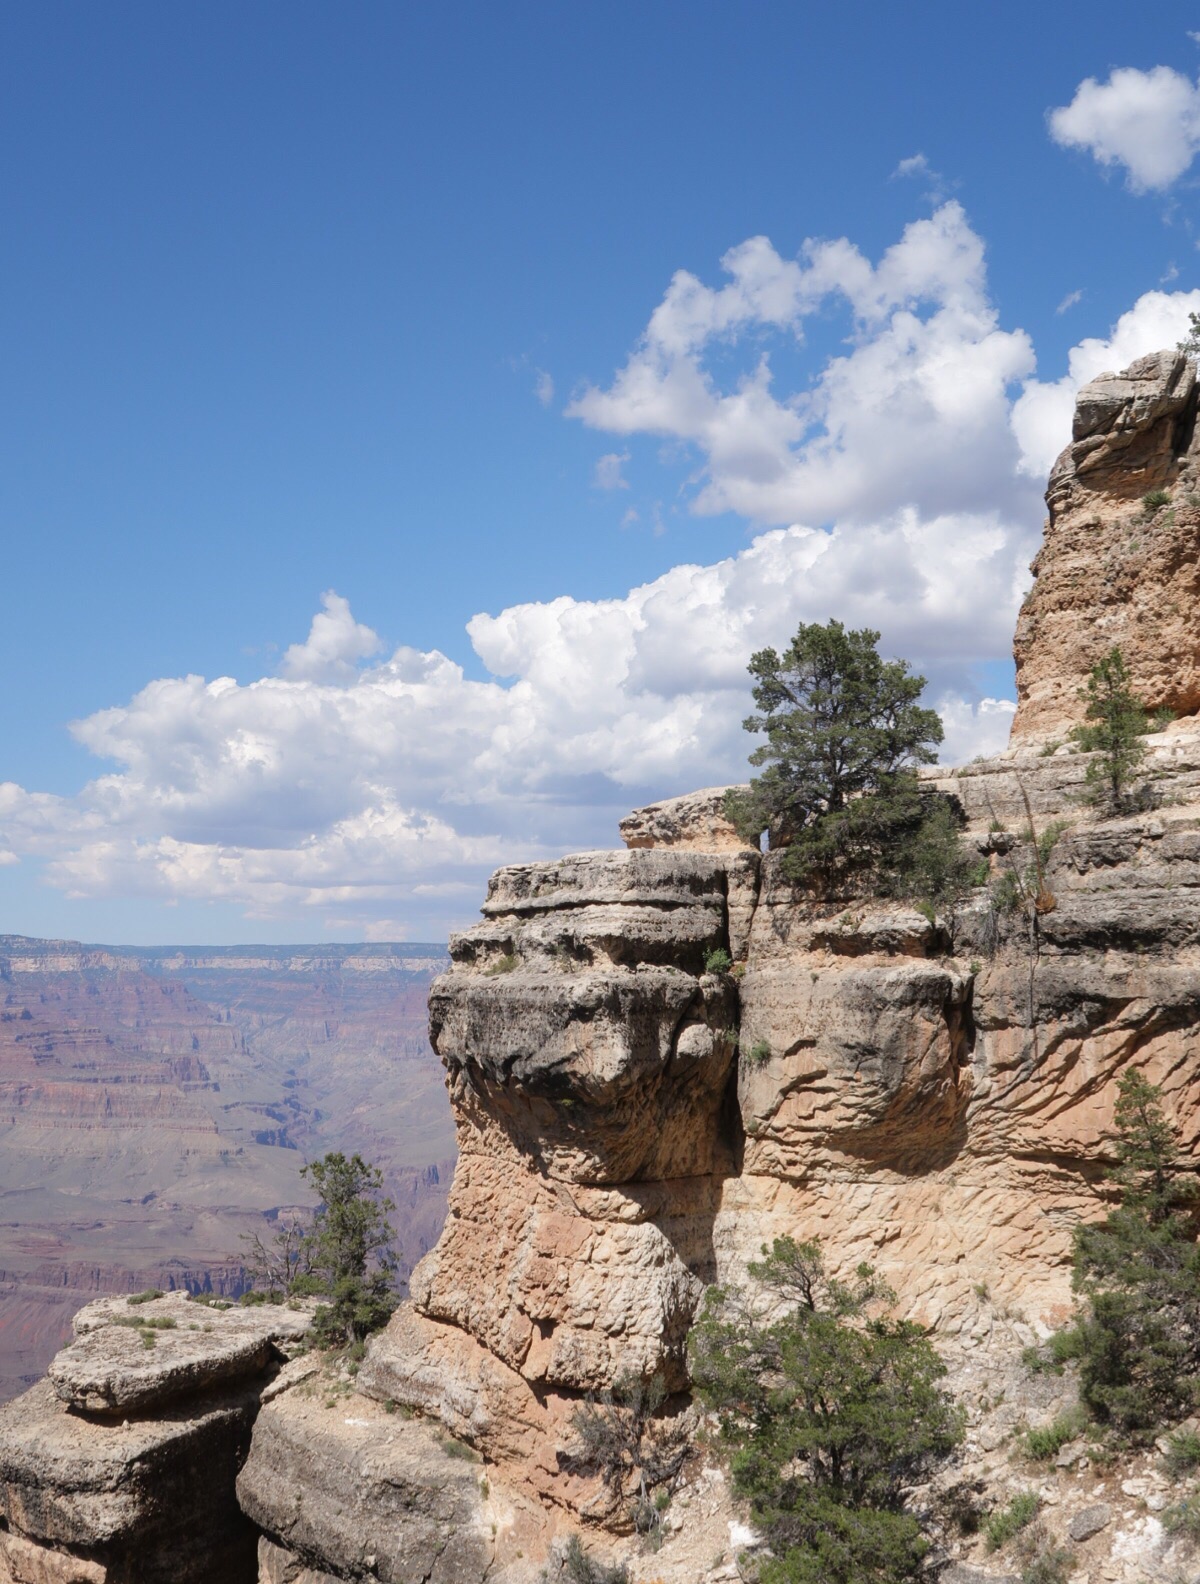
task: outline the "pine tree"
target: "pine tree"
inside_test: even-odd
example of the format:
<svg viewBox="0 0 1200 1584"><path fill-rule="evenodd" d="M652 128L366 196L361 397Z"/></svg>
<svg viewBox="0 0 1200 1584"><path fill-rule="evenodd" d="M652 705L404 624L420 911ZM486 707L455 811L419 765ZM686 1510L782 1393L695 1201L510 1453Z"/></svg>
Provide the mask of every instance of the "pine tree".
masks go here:
<svg viewBox="0 0 1200 1584"><path fill-rule="evenodd" d="M727 794L726 809L738 830L751 841L767 829L773 846L786 845L785 872L797 878L824 877L826 883L858 873L877 871L890 854L919 829L925 812L914 767L934 762L944 732L937 713L917 704L926 682L902 660L884 661L876 650L880 634L869 629L847 632L839 621L801 626L783 655L769 647L754 654L750 664L758 713L746 718L745 728L768 739L751 753L750 763L767 767L748 789Z"/></svg>
<svg viewBox="0 0 1200 1584"><path fill-rule="evenodd" d="M1120 647L1114 647L1093 666L1080 697L1086 701L1086 721L1072 729L1071 735L1083 750L1095 755L1086 772L1088 801L1117 815L1135 804L1133 792L1135 774L1145 757L1144 735L1157 724L1131 689L1129 676Z"/></svg>
<svg viewBox="0 0 1200 1584"><path fill-rule="evenodd" d="M1111 1175L1122 1191L1120 1205L1102 1223L1079 1226L1075 1236L1075 1284L1086 1304L1078 1332L1082 1397L1098 1418L1136 1439L1152 1433L1166 1418L1183 1416L1197 1404L1195 1376L1200 1364L1200 1258L1189 1208L1193 1201L1193 1180L1181 1172L1174 1135L1162 1112L1160 1091L1133 1069L1119 1080L1116 1110L1118 1164Z"/></svg>
<svg viewBox="0 0 1200 1584"><path fill-rule="evenodd" d="M710 1288L689 1345L693 1381L705 1402L719 1413L722 1438L731 1446L734 1489L750 1501L755 1522L765 1531L773 1553L758 1575L763 1584L898 1584L917 1575L927 1548L917 1519L904 1508L904 1493L961 1439L962 1417L938 1384L946 1371L921 1327L867 1314L869 1303L892 1296L864 1265L850 1284L828 1278L819 1245L782 1238L750 1272L763 1287L767 1302L758 1306L737 1289Z"/></svg>
<svg viewBox="0 0 1200 1584"><path fill-rule="evenodd" d="M356 1342L386 1323L396 1306L394 1231L389 1219L395 1204L382 1193L382 1173L356 1153L348 1158L341 1152L331 1152L301 1169L320 1197L302 1252L307 1273L294 1283L294 1290L328 1298L328 1303L319 1307L315 1329L318 1339L329 1344Z"/></svg>

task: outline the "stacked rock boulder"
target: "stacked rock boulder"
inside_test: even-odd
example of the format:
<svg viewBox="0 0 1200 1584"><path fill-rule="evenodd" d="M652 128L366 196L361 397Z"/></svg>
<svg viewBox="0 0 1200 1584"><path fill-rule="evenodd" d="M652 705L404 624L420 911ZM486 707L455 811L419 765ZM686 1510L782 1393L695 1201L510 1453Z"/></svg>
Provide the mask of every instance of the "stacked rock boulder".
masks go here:
<svg viewBox="0 0 1200 1584"><path fill-rule="evenodd" d="M0 1410L0 1578L37 1584L188 1584L219 1579L234 1584L256 1578L257 1536L237 1505L234 1482L246 1454L263 1390L300 1344L312 1320L309 1310L279 1306L213 1307L178 1293L142 1301L111 1297L89 1304L74 1318L75 1341L57 1355L47 1379Z"/></svg>
<svg viewBox="0 0 1200 1584"><path fill-rule="evenodd" d="M1200 439L1195 431L1199 388L1193 362L1181 353L1166 351L1145 356L1120 373L1102 374L1078 392L1071 441L1053 467L1046 496L1049 513L1042 546L1033 564L1035 580L1020 614L1015 635L1018 705L1012 733L1013 744L1060 739L1083 715L1080 693L1092 665L1115 646L1120 646L1136 691L1150 708L1190 717L1200 708L1200 637L1195 616L1200 603Z"/></svg>

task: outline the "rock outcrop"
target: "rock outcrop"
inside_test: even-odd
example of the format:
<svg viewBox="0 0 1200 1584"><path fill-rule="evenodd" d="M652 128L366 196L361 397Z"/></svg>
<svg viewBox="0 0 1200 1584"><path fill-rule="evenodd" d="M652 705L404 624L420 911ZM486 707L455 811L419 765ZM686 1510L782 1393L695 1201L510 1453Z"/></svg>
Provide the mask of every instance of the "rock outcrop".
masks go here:
<svg viewBox="0 0 1200 1584"><path fill-rule="evenodd" d="M1038 911L1006 908L1002 887L980 884L960 906L937 915L880 898L818 899L786 878L779 852L759 852L730 833L719 788L638 811L621 825L627 849L502 868L491 881L481 923L451 940L451 968L430 989L430 1033L447 1075L460 1152L444 1232L413 1273L410 1296L358 1363L279 1365L305 1320L267 1307L207 1317L180 1298L90 1306L46 1381L0 1414L0 1553L14 1578L111 1584L161 1578L169 1515L188 1544L206 1512L224 1572L204 1576L287 1584L361 1580L523 1584L559 1576L564 1531L586 1524L612 1542L628 1507L576 1460L579 1406L631 1376L663 1383L663 1414L689 1415L686 1338L706 1283L737 1282L771 1237L820 1238L835 1269L871 1262L896 1292L899 1310L931 1329L968 1416L965 1447L919 1500L1001 1503L1037 1477L1047 1544L1070 1547L1091 1576L1120 1582L1171 1576L1181 1558L1159 1520L1168 1484L1149 1452L1111 1475L1069 1440L1050 1469L1020 1470L1018 1435L1071 1406L1070 1379L1026 1372L1019 1351L1069 1314L1072 1230L1107 1210L1118 1080L1134 1067L1160 1087L1186 1163L1200 1171L1200 729L1184 720L1148 740L1146 813L1105 820L1080 804L1087 757L1039 741L1077 716L1076 692L1097 651L1120 640L1148 703L1167 702L1131 591L1111 598L1098 545L1136 514L1153 552L1146 572L1187 598L1200 514L1180 504L1173 523L1139 498L1159 487L1178 496L1190 475L1195 376L1170 353L1084 390L1073 443L1051 479L1052 526L1017 642L1023 665L1021 730L1005 755L923 775L926 793L953 800L980 865L1030 884L1035 835L1042 837ZM757 1542L732 1509L719 1468L693 1468L664 1522L668 1544L634 1576L687 1584L735 1578L734 1551ZM982 1543L931 1519L951 1580L1017 1577L1015 1559L985 1565ZM1161 628L1180 710L1189 700L1187 622Z"/></svg>
<svg viewBox="0 0 1200 1584"><path fill-rule="evenodd" d="M1140 359L1120 374L1103 374L1078 392L1072 440L1053 467L1046 496L1049 512L1043 544L1033 564L1035 581L1020 613L1014 642L1019 700L1011 740L1034 743L1062 736L1084 716L1079 694L1094 663L1117 644L1121 648L1136 691L1149 707L1188 717L1200 711L1200 647L1195 618L1200 599L1200 445L1196 434L1197 384L1194 363L1181 353L1161 352Z"/></svg>
<svg viewBox="0 0 1200 1584"><path fill-rule="evenodd" d="M49 1379L0 1409L0 1564L18 1584L236 1584L249 1584L255 1578L257 1535L235 1500L235 1478L246 1457L261 1394L308 1329L311 1312L268 1305L251 1309L215 1308L175 1295L142 1303L113 1298L89 1306L77 1318L78 1339L56 1359Z"/></svg>

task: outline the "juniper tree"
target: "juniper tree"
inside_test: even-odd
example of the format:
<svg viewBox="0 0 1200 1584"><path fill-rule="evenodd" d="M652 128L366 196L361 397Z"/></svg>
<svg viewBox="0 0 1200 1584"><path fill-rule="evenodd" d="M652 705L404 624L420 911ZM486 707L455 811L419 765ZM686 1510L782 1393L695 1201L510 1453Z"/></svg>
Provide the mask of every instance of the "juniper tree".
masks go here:
<svg viewBox="0 0 1200 1584"><path fill-rule="evenodd" d="M705 1402L719 1414L722 1437L731 1448L734 1489L750 1501L755 1522L765 1530L773 1554L758 1574L763 1584L896 1584L916 1576L927 1548L917 1519L905 1510L904 1495L961 1438L963 1417L938 1385L946 1370L920 1326L868 1314L868 1304L892 1296L864 1265L850 1284L828 1278L819 1245L782 1238L749 1271L760 1285L762 1303L734 1288L710 1288L689 1344L692 1379Z"/></svg>
<svg viewBox="0 0 1200 1584"><path fill-rule="evenodd" d="M1102 1222L1078 1227L1075 1236L1075 1285L1085 1301L1076 1344L1081 1363L1081 1395L1098 1418L1136 1439L1152 1432L1165 1419L1189 1412L1197 1403L1196 1373L1200 1366L1200 1258L1191 1211L1194 1201L1194 1179L1180 1168L1174 1133L1163 1115L1160 1091L1133 1069L1120 1078L1115 1112L1118 1163L1111 1175L1122 1191L1119 1206Z"/></svg>
<svg viewBox="0 0 1200 1584"><path fill-rule="evenodd" d="M1072 729L1071 736L1084 751L1095 755L1086 770L1086 800L1115 814L1130 807L1135 774L1145 757L1144 735L1160 723L1160 717L1151 717L1140 699L1132 691L1129 674L1120 647L1114 647L1091 668L1085 688L1079 694L1086 703L1085 721Z"/></svg>
<svg viewBox="0 0 1200 1584"><path fill-rule="evenodd" d="M937 713L918 704L926 682L902 660L884 661L878 653L879 632L868 629L849 631L833 619L826 624L802 624L784 653L766 647L752 656L753 696L759 711L744 720L746 730L767 736L749 757L752 765L765 767L748 788L727 793L726 810L741 835L755 842L766 829L773 847L786 845L784 872L797 879L820 878L826 883L887 870L895 854L918 833L928 811L916 780L916 766L933 763L944 732Z"/></svg>
<svg viewBox="0 0 1200 1584"><path fill-rule="evenodd" d="M394 1231L388 1218L396 1206L383 1192L382 1172L356 1153L347 1158L342 1152L332 1152L300 1169L320 1196L311 1227L304 1239L303 1256L307 1272L293 1283L293 1289L329 1299L319 1310L316 1331L319 1339L329 1343L354 1343L384 1324L396 1307Z"/></svg>

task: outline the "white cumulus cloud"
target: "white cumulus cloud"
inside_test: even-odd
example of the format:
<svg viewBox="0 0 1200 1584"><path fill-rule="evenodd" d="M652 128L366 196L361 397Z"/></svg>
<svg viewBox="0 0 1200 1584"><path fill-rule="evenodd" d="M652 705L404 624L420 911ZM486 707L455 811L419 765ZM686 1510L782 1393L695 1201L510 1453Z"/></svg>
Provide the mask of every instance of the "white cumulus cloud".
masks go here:
<svg viewBox="0 0 1200 1584"><path fill-rule="evenodd" d="M945 203L872 262L846 239L808 242L792 260L758 237L727 252L723 285L678 273L610 385L583 389L570 410L590 426L629 441L603 458L595 482L620 486L634 436L665 437L692 450L700 464L691 504L699 512L733 509L759 526L740 552L707 564L682 564L614 599L557 598L475 615L466 633L489 678L475 681L447 654L402 646L383 656L379 636L328 590L304 640L287 648L277 672L249 682L189 676L152 680L128 701L74 724L75 738L110 767L71 797L0 784L0 863L32 857L52 884L79 896L225 899L262 918L312 913L315 928L430 937L470 920L492 866L616 841L616 820L636 803L746 776L749 655L787 642L800 622L839 620L881 631L883 652L912 660L945 724L944 763L1003 747L1014 706L980 685L981 665L1004 663L1039 534L1043 475L1066 438L1078 383L1179 337L1200 293L1147 292L1105 337L1080 341L1061 380L1038 382L1028 336L1002 326L988 292L983 246L958 203ZM835 306L846 315L846 345L779 389L774 369L804 365L806 320Z"/></svg>
<svg viewBox="0 0 1200 1584"><path fill-rule="evenodd" d="M677 272L635 349L607 388L589 386L572 401L567 413L606 433L668 437L694 446L702 464L692 509L705 514L732 510L758 523L867 521L905 504L931 514L1014 505L1021 495L1007 423L1009 386L1034 371L1033 349L1024 331L1002 331L986 290L983 245L956 201L907 226L900 240L873 264L847 240L805 242L798 260L783 258L766 237L751 238L723 256L727 284L711 288L689 272ZM785 349L803 337L805 319L833 303L848 308L852 323L847 352L828 361L811 383L791 392L778 392L765 336L778 335ZM709 363L740 343L756 350L737 376L720 381Z"/></svg>
<svg viewBox="0 0 1200 1584"><path fill-rule="evenodd" d="M1060 145L1089 151L1101 165L1124 167L1128 188L1137 193L1164 190L1186 173L1200 148L1200 85L1176 70L1161 65L1145 71L1129 67L1116 68L1105 83L1089 77L1079 85L1070 104L1049 112L1050 135Z"/></svg>
<svg viewBox="0 0 1200 1584"><path fill-rule="evenodd" d="M323 610L314 616L308 636L304 643L291 645L285 652L280 667L281 675L293 680L345 680L352 676L358 663L377 653L382 645L379 636L370 628L353 619L347 600L331 590L322 595Z"/></svg>

